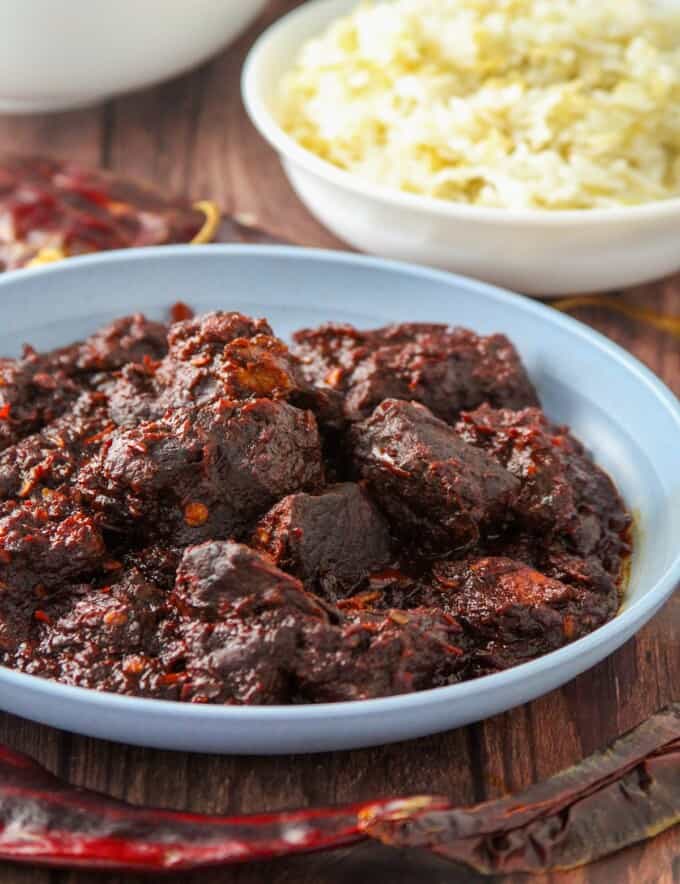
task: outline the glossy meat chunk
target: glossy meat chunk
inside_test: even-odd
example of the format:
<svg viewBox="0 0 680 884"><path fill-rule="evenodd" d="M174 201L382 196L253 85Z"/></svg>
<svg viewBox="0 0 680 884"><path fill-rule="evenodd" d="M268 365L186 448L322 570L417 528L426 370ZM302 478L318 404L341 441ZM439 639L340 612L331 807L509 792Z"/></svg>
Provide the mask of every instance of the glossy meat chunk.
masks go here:
<svg viewBox="0 0 680 884"><path fill-rule="evenodd" d="M328 487L318 494L300 493L288 496L275 505L258 524L252 539L253 546L270 554L280 568L298 577L307 588L332 601L351 594L363 583L370 574L387 566L392 558L389 528L384 518L363 489L355 483L344 483Z"/></svg>
<svg viewBox="0 0 680 884"><path fill-rule="evenodd" d="M265 399L256 399L240 406L223 399L199 409L179 409L169 412L165 418L112 432L100 454L81 469L76 489L112 529L180 546L208 539L241 535L277 500L293 491L317 488L323 479L318 433L313 416L286 403Z"/></svg>
<svg viewBox="0 0 680 884"><path fill-rule="evenodd" d="M317 624L305 632L295 680L297 697L304 702L330 702L367 699L404 693L453 683L460 677L466 657L459 643L464 637L462 628L454 618L436 609L415 609L410 611L392 610L376 613L363 612L355 617L346 617L338 624Z"/></svg>
<svg viewBox="0 0 680 884"><path fill-rule="evenodd" d="M302 589L300 582L276 569L269 560L243 545L228 543L207 543L187 550L179 569L173 601L185 617L180 629L183 658L172 663L176 670L183 665L182 693L183 699L257 703L301 701L314 702L382 696L455 681L463 654L456 642L463 632L454 619L435 611L389 612L352 619L322 605Z"/></svg>
<svg viewBox="0 0 680 884"><path fill-rule="evenodd" d="M25 436L37 431L70 409L83 391L101 382L100 374L119 369L128 362L160 357L166 350L166 328L160 324L151 322L139 313L114 321L80 343L42 354L26 346L21 359L0 359L0 451L17 442Z"/></svg>
<svg viewBox="0 0 680 884"><path fill-rule="evenodd" d="M436 562L433 571L433 581L429 592L425 591L425 600L456 617L470 635L472 665L484 670L505 668L546 653L586 634L605 622L616 611L617 594L592 592L575 584L567 584L514 560L502 557Z"/></svg>
<svg viewBox="0 0 680 884"><path fill-rule="evenodd" d="M163 634L159 628L165 611L166 594L146 580L137 570L131 570L111 585L101 587L85 584L66 587L44 603L34 614L34 623L30 638L30 652L24 651L17 654L16 665L24 671L57 679L68 684L128 694L152 693L157 696L170 698L174 693L169 682L165 683L159 656Z"/></svg>
<svg viewBox="0 0 680 884"><path fill-rule="evenodd" d="M4 505L0 514L0 650L11 650L24 640L33 613L44 598L66 581L95 572L106 558L106 548L100 530L89 516L59 501L44 507L36 505L29 501L21 504L9 503Z"/></svg>
<svg viewBox="0 0 680 884"><path fill-rule="evenodd" d="M287 399L305 407L329 398L323 394L316 393L302 377L297 360L282 341L276 338L265 320L247 317L239 313L218 311L172 324L168 336L169 352L157 365L128 366L118 383L109 391L114 403L114 419L121 425L161 416L170 408L203 405L220 398L242 401L254 398Z"/></svg>
<svg viewBox="0 0 680 884"><path fill-rule="evenodd" d="M38 583L50 586L95 569L105 557L106 549L99 527L91 517L82 511L73 510L61 501L42 506L29 501L21 504L10 503L5 505L0 516L0 579L12 589L20 585L32 586Z"/></svg>
<svg viewBox="0 0 680 884"><path fill-rule="evenodd" d="M289 699L289 683L295 664L301 633L311 623L326 623L327 612L305 591L297 580L274 567L270 561L244 545L231 542L208 542L186 550L179 567L173 603L181 613L180 636L173 660L173 669L183 675L180 679L182 699L195 701L230 702L255 704L285 702Z"/></svg>
<svg viewBox="0 0 680 884"><path fill-rule="evenodd" d="M479 336L469 330L442 325L413 323L389 326L371 331L361 331L351 326L330 324L296 332L294 352L302 359L306 379L320 386L326 386L343 394L345 414L351 421L367 417L381 401L392 398L418 401L426 405L435 415L448 422L454 421L461 410L474 408L484 402L500 407L518 408L539 404L536 394L513 344L503 335Z"/></svg>
<svg viewBox="0 0 680 884"><path fill-rule="evenodd" d="M37 353L30 348L25 348L23 356L18 359L0 359L0 452L16 443L25 436L34 432L65 412L82 391L82 387L62 368L55 367L48 356Z"/></svg>
<svg viewBox="0 0 680 884"><path fill-rule="evenodd" d="M352 428L353 459L359 475L366 480L376 499L389 516L394 530L407 537L423 551L447 552L464 549L477 542L484 525L502 526L508 518L519 487L518 480L486 453L462 441L452 428L434 416L423 405L396 400L385 400L368 419Z"/></svg>
<svg viewBox="0 0 680 884"><path fill-rule="evenodd" d="M618 573L622 559L629 551L627 535L630 521L616 488L608 475L595 464L583 447L566 428L552 424L539 409L532 408L519 411L496 410L484 405L472 413L463 413L455 429L465 441L481 448L496 459L522 483L515 507L528 526L541 533L555 533L563 535L580 555L597 555L611 572Z"/></svg>
<svg viewBox="0 0 680 884"><path fill-rule="evenodd" d="M45 491L64 489L82 464L95 454L113 425L110 419L106 395L98 392L84 392L75 402L71 410L47 424L41 431L25 437L0 453L0 499L29 497L41 500L48 496Z"/></svg>
<svg viewBox="0 0 680 884"><path fill-rule="evenodd" d="M168 337L169 351L168 358L159 365L155 378L161 409L193 403L200 404L221 397L239 400L255 397L287 398L299 385L295 375L296 367L284 343L275 337L265 320L254 320L237 313L222 313L216 312L174 324Z"/></svg>
<svg viewBox="0 0 680 884"><path fill-rule="evenodd" d="M56 351L52 354L51 359L65 368L70 374L85 373L111 372L121 368L129 362L133 363L159 359L167 352L167 339L168 329L164 324L147 319L143 314L139 313L117 319L96 331L82 342Z"/></svg>

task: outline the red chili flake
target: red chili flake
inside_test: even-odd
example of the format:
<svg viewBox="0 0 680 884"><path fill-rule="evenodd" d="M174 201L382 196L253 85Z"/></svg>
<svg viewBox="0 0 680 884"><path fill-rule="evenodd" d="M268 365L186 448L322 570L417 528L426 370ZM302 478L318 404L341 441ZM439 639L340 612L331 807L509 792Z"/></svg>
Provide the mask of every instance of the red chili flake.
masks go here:
<svg viewBox="0 0 680 884"><path fill-rule="evenodd" d="M382 592L377 591L368 591L354 595L347 599L339 600L336 606L342 610L347 609L360 609L364 608L374 601L376 601L382 597Z"/></svg>
<svg viewBox="0 0 680 884"><path fill-rule="evenodd" d="M340 386L344 375L344 369L337 367L328 372L323 381L330 387L336 388Z"/></svg>
<svg viewBox="0 0 680 884"><path fill-rule="evenodd" d="M38 608L34 613L34 618L39 621L47 624L51 624L51 620L48 614L44 611Z"/></svg>
<svg viewBox="0 0 680 884"><path fill-rule="evenodd" d="M271 537L271 533L266 529L262 527L258 527L256 530L256 534L258 541L264 545L267 545L270 541Z"/></svg>
<svg viewBox="0 0 680 884"><path fill-rule="evenodd" d="M107 560L102 563L102 568L107 571L115 571L120 569L123 567L121 562L111 559L113 560Z"/></svg>
<svg viewBox="0 0 680 884"><path fill-rule="evenodd" d="M6 403L4 406L0 407L0 420L8 420L10 416L11 407L11 403Z"/></svg>
<svg viewBox="0 0 680 884"><path fill-rule="evenodd" d="M193 310L185 303L181 301L178 301L170 307L170 315L172 323L179 322L193 318L195 314Z"/></svg>
<svg viewBox="0 0 680 884"><path fill-rule="evenodd" d="M115 427L115 423L111 422L104 427L101 431L88 437L83 440L83 444L88 445L98 442L105 438Z"/></svg>
<svg viewBox="0 0 680 884"><path fill-rule="evenodd" d="M104 623L110 626L122 626L127 622L128 616L126 612L122 610L114 610L110 610L105 613L102 619Z"/></svg>
<svg viewBox="0 0 680 884"><path fill-rule="evenodd" d="M185 681L188 677L188 672L179 672L177 673L170 673L160 676L158 680L160 684L165 685L171 685L179 683Z"/></svg>
<svg viewBox="0 0 680 884"><path fill-rule="evenodd" d="M189 502L184 509L184 519L187 525L191 527L198 527L206 523L209 517L209 511L205 504L198 502Z"/></svg>
<svg viewBox="0 0 680 884"><path fill-rule="evenodd" d="M576 633L576 621L573 615L565 615L563 623L563 630L565 637L569 640L573 639Z"/></svg>
<svg viewBox="0 0 680 884"><path fill-rule="evenodd" d="M18 492L18 496L21 498L28 496L35 486L36 483L34 479L26 479L22 484L22 485Z"/></svg>
<svg viewBox="0 0 680 884"><path fill-rule="evenodd" d="M142 672L145 667L145 662L143 657L137 656L131 656L133 657L126 658L122 667L126 675L136 675Z"/></svg>

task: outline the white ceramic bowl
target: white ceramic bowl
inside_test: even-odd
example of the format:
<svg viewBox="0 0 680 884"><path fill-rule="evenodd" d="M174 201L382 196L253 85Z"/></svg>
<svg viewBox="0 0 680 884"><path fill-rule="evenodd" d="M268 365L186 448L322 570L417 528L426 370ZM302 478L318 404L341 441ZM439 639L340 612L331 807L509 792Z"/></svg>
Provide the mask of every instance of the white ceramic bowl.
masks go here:
<svg viewBox="0 0 680 884"><path fill-rule="evenodd" d="M276 332L287 339L294 329L331 320L369 327L404 321L439 321L468 326L482 333L505 331L516 343L549 416L569 424L614 478L637 519L639 529L625 604L618 616L596 631L566 647L515 668L473 681L402 696L329 704L258 707L217 706L135 698L72 687L0 667L0 707L15 714L93 736L168 749L217 752L276 753L347 749L416 737L469 723L524 703L560 685L597 663L631 637L660 607L680 581L680 404L653 374L623 350L584 325L548 307L475 281L435 271L351 254L269 246L213 245L166 247L110 252L0 275L0 356L17 354L24 340L42 348L66 344L117 316L141 309L154 318L167 317L168 306L180 296L200 312L220 308L267 316Z"/></svg>
<svg viewBox="0 0 680 884"><path fill-rule="evenodd" d="M265 0L104 0L71 0L67 3L57 3L53 0L1 0L0 5L0 112L32 112L61 110L88 104L160 81L197 65L228 43L250 23L265 5Z"/></svg>
<svg viewBox="0 0 680 884"><path fill-rule="evenodd" d="M302 43L356 5L356 0L313 0L281 19L259 38L246 61L242 82L243 98L250 117L265 139L276 149L294 189L313 214L333 232L354 247L386 257L399 258L453 270L534 295L543 296L621 288L664 276L680 269L680 198L625 208L565 211L514 210L477 207L404 193L372 185L303 149L280 128L274 113L277 86Z"/></svg>

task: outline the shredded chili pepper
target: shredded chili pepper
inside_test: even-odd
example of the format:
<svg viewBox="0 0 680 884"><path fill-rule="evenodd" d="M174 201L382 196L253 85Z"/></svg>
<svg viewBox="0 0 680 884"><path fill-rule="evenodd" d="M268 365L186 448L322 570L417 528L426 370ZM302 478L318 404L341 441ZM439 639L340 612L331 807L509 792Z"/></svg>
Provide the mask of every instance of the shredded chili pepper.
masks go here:
<svg viewBox="0 0 680 884"><path fill-rule="evenodd" d="M0 859L56 866L155 871L184 870L219 864L241 863L292 854L330 849L350 844L364 837L359 825L359 817L369 814L409 812L445 805L444 800L427 797L369 802L338 807L230 817L205 815L136 807L93 791L77 788L60 780L27 756L0 746Z"/></svg>
<svg viewBox="0 0 680 884"><path fill-rule="evenodd" d="M646 721L606 749L524 792L470 807L412 813L402 809L368 808L362 812L364 831L391 846L428 848L444 858L465 863L483 874L550 871L578 867L653 836L680 822L680 704L674 704Z"/></svg>
<svg viewBox="0 0 680 884"><path fill-rule="evenodd" d="M213 239L220 222L220 210L212 201L202 201L193 205L185 199L170 198L155 188L100 169L83 169L72 164L41 157L0 156L0 178L2 182L0 197L0 270L47 264L70 256L110 249L186 242L203 243Z"/></svg>

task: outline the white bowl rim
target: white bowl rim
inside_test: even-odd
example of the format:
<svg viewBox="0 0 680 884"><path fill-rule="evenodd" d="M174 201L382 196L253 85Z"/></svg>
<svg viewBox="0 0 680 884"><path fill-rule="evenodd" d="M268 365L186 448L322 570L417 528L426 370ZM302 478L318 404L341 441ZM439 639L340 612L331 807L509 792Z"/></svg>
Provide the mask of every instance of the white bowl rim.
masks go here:
<svg viewBox="0 0 680 884"><path fill-rule="evenodd" d="M366 715L418 709L422 706L446 704L469 697L484 688L501 690L523 676L527 678L553 670L575 656L587 654L601 644L610 645L634 623L642 622L680 586L680 547L675 557L653 587L639 599L623 609L612 620L580 639L557 650L504 671L456 684L382 698L299 705L243 706L198 705L167 700L129 696L67 685L0 666L0 682L72 702L154 715L173 714L197 719L214 718L226 721L311 720L319 717L345 719ZM172 258L178 256L199 261L204 250L228 256L253 254L297 260L319 260L408 274L422 279L470 289L493 301L512 302L519 311L538 316L586 340L639 379L677 425L680 434L680 401L653 372L625 350L598 332L553 308L508 290L460 275L403 262L346 252L289 246L241 244L211 244L151 247L113 251L71 258L66 261L2 274L0 278L0 308L4 287L22 278L92 269L101 264L133 262L143 262L149 258Z"/></svg>
<svg viewBox="0 0 680 884"><path fill-rule="evenodd" d="M254 42L244 62L241 79L242 100L250 119L263 138L282 155L308 171L338 186L362 196L398 207L424 211L447 218L456 218L480 221L556 225L573 223L582 224L662 218L680 213L680 196L626 206L585 209L526 209L480 206L412 193L374 184L325 160L303 147L282 128L268 108L258 89L258 70L261 60L293 23L313 13L316 9L335 4L338 0L308 0L303 5L292 10L270 25Z"/></svg>

